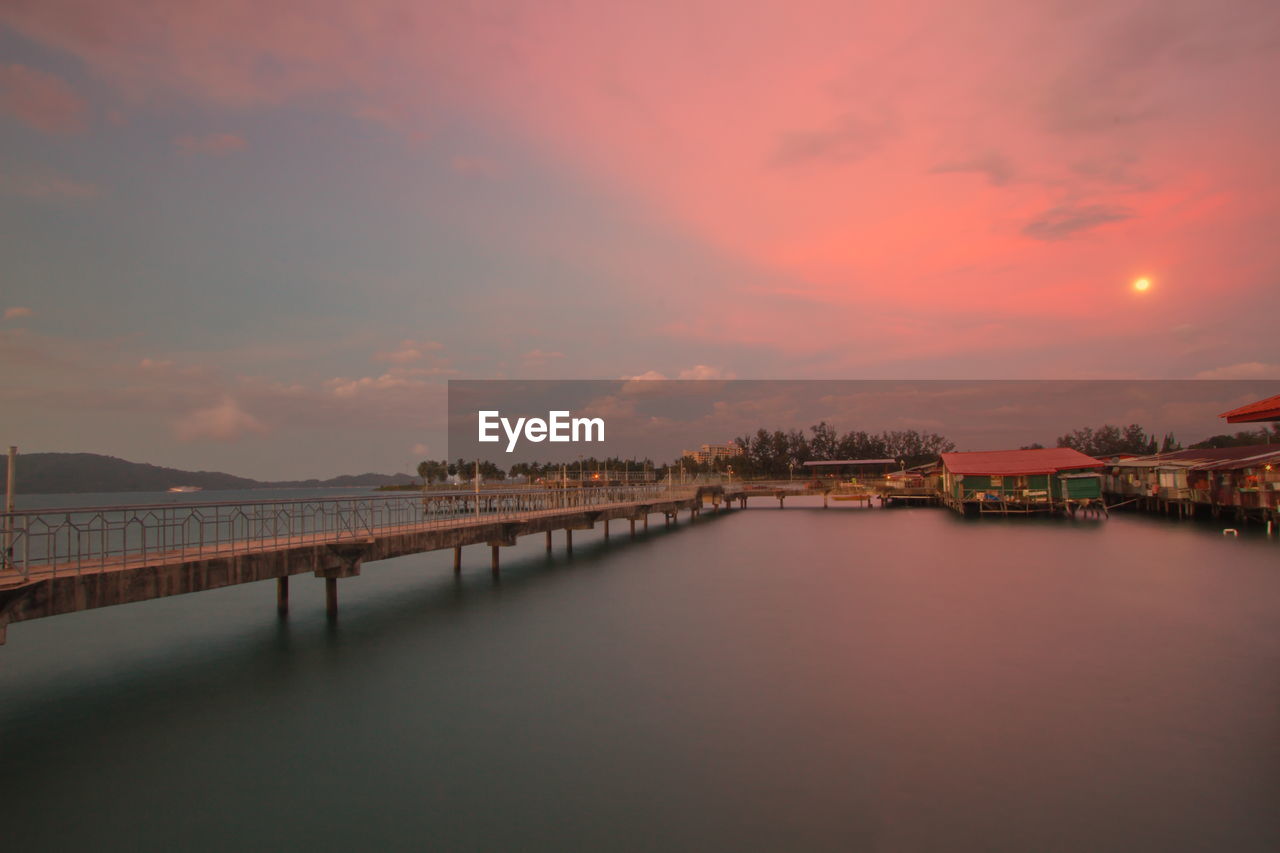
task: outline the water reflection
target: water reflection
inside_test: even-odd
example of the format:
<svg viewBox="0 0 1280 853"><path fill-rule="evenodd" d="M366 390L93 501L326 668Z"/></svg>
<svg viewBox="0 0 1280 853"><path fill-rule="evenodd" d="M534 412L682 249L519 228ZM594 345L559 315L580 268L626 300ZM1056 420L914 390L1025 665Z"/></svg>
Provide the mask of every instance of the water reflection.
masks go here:
<svg viewBox="0 0 1280 853"><path fill-rule="evenodd" d="M0 703L1 748L13 792L0 800L7 840L39 847L214 849L245 844L282 849L343 846L556 849L1274 849L1279 845L1280 719L1280 542L1134 516L1104 522L968 521L934 510L807 509L789 502L786 510L747 510L638 536L577 532L571 558L559 536L549 557L539 536L502 551L502 582L491 582L487 548L468 549L458 578L449 552L374 564L340 586L340 620L325 623L322 581L295 577L289 617L274 618L274 587L261 584L15 625L0 656L5 688Z"/></svg>

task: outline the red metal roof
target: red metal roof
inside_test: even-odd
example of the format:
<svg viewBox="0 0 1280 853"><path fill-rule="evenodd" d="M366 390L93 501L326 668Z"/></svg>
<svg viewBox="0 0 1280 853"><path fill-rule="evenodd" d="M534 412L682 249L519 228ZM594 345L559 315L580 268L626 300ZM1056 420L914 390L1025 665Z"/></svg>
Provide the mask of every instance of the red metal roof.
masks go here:
<svg viewBox="0 0 1280 853"><path fill-rule="evenodd" d="M1230 423L1273 421L1280 420L1280 394L1246 405L1219 415Z"/></svg>
<svg viewBox="0 0 1280 853"><path fill-rule="evenodd" d="M940 456L945 467L951 474L980 475L1022 475L1055 473L1062 470L1104 467L1104 462L1070 448L1048 448L1044 449L944 453Z"/></svg>

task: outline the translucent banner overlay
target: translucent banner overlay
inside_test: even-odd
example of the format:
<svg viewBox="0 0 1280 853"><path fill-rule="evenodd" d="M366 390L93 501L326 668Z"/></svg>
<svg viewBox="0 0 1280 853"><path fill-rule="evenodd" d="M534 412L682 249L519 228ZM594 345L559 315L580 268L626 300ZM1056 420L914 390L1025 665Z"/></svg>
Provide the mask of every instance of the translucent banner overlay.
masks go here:
<svg viewBox="0 0 1280 853"><path fill-rule="evenodd" d="M1215 435L1270 428L1269 424L1228 424L1219 414L1280 392L1280 380L1065 380L1043 381L997 380L456 380L448 382L448 460L488 460L503 468L533 462L569 465L584 459L650 460L659 465L681 458L709 458L733 452L732 446L764 432L802 437L808 458L840 458L834 455L874 451L926 453L933 449L990 450L1057 445L1062 437L1093 440L1106 425L1117 428L1130 445L1136 443L1134 426L1158 448L1171 441L1184 447ZM487 414L489 441L480 441L481 412Z"/></svg>

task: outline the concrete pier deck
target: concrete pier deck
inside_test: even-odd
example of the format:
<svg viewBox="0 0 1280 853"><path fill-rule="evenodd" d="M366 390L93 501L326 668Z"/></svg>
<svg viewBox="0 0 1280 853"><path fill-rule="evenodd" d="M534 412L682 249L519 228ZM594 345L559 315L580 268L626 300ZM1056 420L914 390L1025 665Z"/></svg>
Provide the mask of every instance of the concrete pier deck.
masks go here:
<svg viewBox="0 0 1280 853"><path fill-rule="evenodd" d="M682 512L698 515L708 495L718 509L725 490L721 486L528 492L519 495L486 493L449 495L455 515L435 518L426 498L344 499L325 501L271 502L218 506L195 504L156 508L134 507L84 508L12 514L18 524L14 554L0 573L0 643L4 642L8 623L276 578L278 609L287 611L289 576L309 573L326 580L329 611L337 614L337 580L358 576L364 563L450 548L455 549L454 570L460 568L461 547L488 544L494 575L500 571L499 552L525 535L566 531L566 547L571 549L571 532L619 519L647 524L648 515L660 512L670 523ZM210 525L251 530L246 518L258 526L252 536L209 536ZM135 533L137 525L153 524L157 546ZM46 559L32 558L28 552L42 546Z"/></svg>

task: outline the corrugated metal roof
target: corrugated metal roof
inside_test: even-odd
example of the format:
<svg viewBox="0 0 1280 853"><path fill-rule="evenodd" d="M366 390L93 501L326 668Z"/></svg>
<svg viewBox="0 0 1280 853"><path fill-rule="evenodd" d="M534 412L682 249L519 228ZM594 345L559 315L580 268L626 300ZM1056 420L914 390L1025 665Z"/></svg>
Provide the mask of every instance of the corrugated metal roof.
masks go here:
<svg viewBox="0 0 1280 853"><path fill-rule="evenodd" d="M1158 467L1181 468L1239 460L1273 451L1280 451L1280 447L1273 445L1259 444L1254 445L1220 448L1188 449L1121 460L1111 464L1117 467L1130 467L1145 468Z"/></svg>
<svg viewBox="0 0 1280 853"><path fill-rule="evenodd" d="M1203 462L1192 467L1196 470L1237 470L1263 466L1280 462L1280 448L1276 448L1271 451L1247 457L1225 461Z"/></svg>
<svg viewBox="0 0 1280 853"><path fill-rule="evenodd" d="M940 455L944 465L952 474L992 475L1020 475L1054 473L1062 470L1103 467L1105 463L1070 448L1047 448L1043 449L944 453Z"/></svg>
<svg viewBox="0 0 1280 853"><path fill-rule="evenodd" d="M1230 423L1272 421L1280 420L1280 394L1246 405L1219 415Z"/></svg>
<svg viewBox="0 0 1280 853"><path fill-rule="evenodd" d="M898 465L898 460L891 458L885 459L866 459L844 460L829 460L807 461L802 464L805 466L826 466L887 464Z"/></svg>

